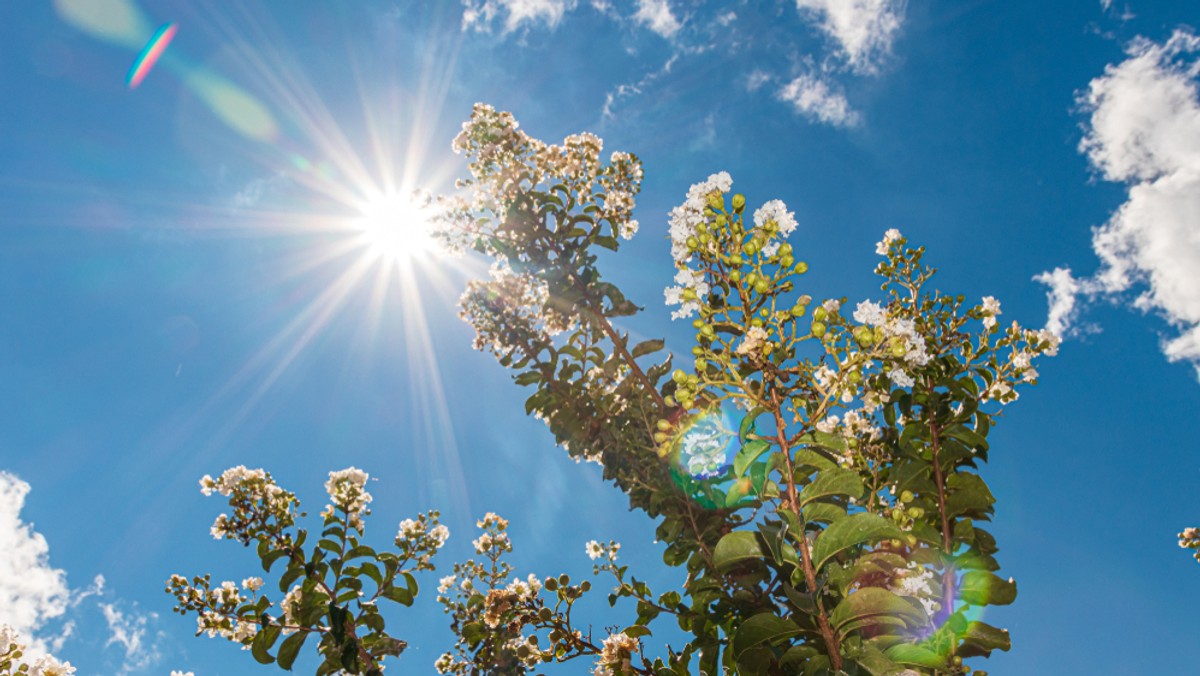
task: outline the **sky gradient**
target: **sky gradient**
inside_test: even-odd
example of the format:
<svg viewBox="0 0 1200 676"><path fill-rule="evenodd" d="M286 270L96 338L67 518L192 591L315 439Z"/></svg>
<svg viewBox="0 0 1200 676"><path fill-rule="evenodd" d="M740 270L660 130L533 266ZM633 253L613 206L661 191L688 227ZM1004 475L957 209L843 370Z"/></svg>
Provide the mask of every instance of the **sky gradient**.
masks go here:
<svg viewBox="0 0 1200 676"><path fill-rule="evenodd" d="M524 391L488 355L471 351L472 330L457 317L457 296L487 263L428 251L395 265L374 257L359 227L366 206L386 192L447 192L466 169L449 144L477 100L514 113L525 131L550 143L584 130L642 158L647 174L635 213L642 231L603 268L645 311L621 327L687 352L691 327L671 320L662 293L673 277L665 217L695 182L724 169L753 204L782 198L800 223L790 242L808 266L812 297L876 298L874 245L888 227L927 247L939 290L1001 299L1005 319L1066 334L1059 356L1040 363L1041 382L1008 408L994 433L986 477L996 496L999 561L1021 588L1016 604L989 611L989 621L1012 630L1014 648L987 663L992 674L1189 673L1200 628L1200 565L1175 545L1175 533L1199 522L1195 422L1200 406L1200 42L1195 2L805 0L753 3L534 0L258 4L61 0L0 6L0 515L0 623L10 623L87 674L268 673L227 642L193 637L195 620L172 615L163 582L174 572L239 580L259 569L252 552L208 536L223 502L200 495L197 479L239 464L267 469L316 513L328 471L353 465L370 472L375 500L367 534L387 543L400 519L437 507L452 534L441 564L470 557L475 520L491 510L511 520L517 572L588 574L585 541L618 539L623 561L661 592L680 577L663 567L651 524L590 466L571 463L539 422L522 417ZM388 615L391 629L411 646L393 670L424 674L453 640L426 575L417 607ZM135 90L125 78L145 42L167 22L178 26L172 41ZM607 617L597 597L594 625L629 623ZM580 663L550 673L587 674Z"/></svg>

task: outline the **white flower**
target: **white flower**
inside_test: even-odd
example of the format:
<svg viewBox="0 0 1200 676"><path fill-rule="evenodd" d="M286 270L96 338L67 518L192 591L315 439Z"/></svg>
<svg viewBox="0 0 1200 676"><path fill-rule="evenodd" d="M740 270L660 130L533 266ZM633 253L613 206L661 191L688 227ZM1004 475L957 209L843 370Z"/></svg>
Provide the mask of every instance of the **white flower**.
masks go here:
<svg viewBox="0 0 1200 676"><path fill-rule="evenodd" d="M1000 302L992 296L987 296L983 298L982 307L984 313L983 324L989 331L996 326L997 322L996 316L1001 315Z"/></svg>
<svg viewBox="0 0 1200 676"><path fill-rule="evenodd" d="M822 303L822 306L828 313L833 314L837 313L840 309L841 301L836 299L828 299Z"/></svg>
<svg viewBox="0 0 1200 676"><path fill-rule="evenodd" d="M906 373L900 369L894 369L887 374L892 383L898 387L904 388L911 387L915 384L914 380Z"/></svg>
<svg viewBox="0 0 1200 676"><path fill-rule="evenodd" d="M719 172L708 177L705 181L693 185L689 188L686 201L672 210L669 219L672 244L672 256L677 263L685 262L692 257L686 242L688 238L694 236L699 225L705 222L706 218L704 213L709 195L713 193L723 194L729 191L733 181L727 172Z"/></svg>
<svg viewBox="0 0 1200 676"><path fill-rule="evenodd" d="M767 202L755 212L754 217L755 226L762 228L769 222L774 222L781 236L785 238L795 230L797 224L793 213L787 211L786 206L781 200L775 199Z"/></svg>
<svg viewBox="0 0 1200 676"><path fill-rule="evenodd" d="M439 593L444 594L451 588L452 588L456 581L456 577L453 575L443 577L439 580L439 584L437 588Z"/></svg>
<svg viewBox="0 0 1200 676"><path fill-rule="evenodd" d="M597 540L592 540L585 544L585 551L591 560L595 560L604 555L604 548Z"/></svg>
<svg viewBox="0 0 1200 676"><path fill-rule="evenodd" d="M885 310L879 304L869 301L862 301L857 306L853 314L853 318L860 323L873 326L883 326L887 319Z"/></svg>
<svg viewBox="0 0 1200 676"><path fill-rule="evenodd" d="M831 434L836 431L840 422L839 416L835 415L830 415L818 422L817 422L815 426L817 430L824 433Z"/></svg>
<svg viewBox="0 0 1200 676"><path fill-rule="evenodd" d="M250 577L242 580L242 587L248 591L255 592L263 586L264 582L260 577Z"/></svg>
<svg viewBox="0 0 1200 676"><path fill-rule="evenodd" d="M903 237L897 229L893 228L886 231L883 238L876 246L876 254L885 256L888 254L891 244Z"/></svg>
<svg viewBox="0 0 1200 676"><path fill-rule="evenodd" d="M631 662L632 654L639 651L639 644L637 640L622 632L610 636L604 640L602 649L593 672L593 676L616 676L631 673Z"/></svg>
<svg viewBox="0 0 1200 676"><path fill-rule="evenodd" d="M665 302L668 306L679 304L683 306L672 314L672 319L678 319L690 316L700 310L700 300L709 293L710 287L705 280L704 273L685 267L678 270L674 278L677 286L666 288L664 292ZM695 298L687 299L683 296L688 289L695 293Z"/></svg>
<svg viewBox="0 0 1200 676"><path fill-rule="evenodd" d="M747 332L742 342L736 349L737 354L745 356L760 356L768 335L767 331L761 327L753 326Z"/></svg>

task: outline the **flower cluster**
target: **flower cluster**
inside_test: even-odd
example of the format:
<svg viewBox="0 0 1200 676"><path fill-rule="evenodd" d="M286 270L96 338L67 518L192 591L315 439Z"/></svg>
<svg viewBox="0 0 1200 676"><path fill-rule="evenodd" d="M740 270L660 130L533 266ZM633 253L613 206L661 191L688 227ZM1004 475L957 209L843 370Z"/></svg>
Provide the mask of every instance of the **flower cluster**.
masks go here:
<svg viewBox="0 0 1200 676"><path fill-rule="evenodd" d="M1195 555L1196 560L1200 562L1200 528L1192 527L1188 527L1178 534L1178 543L1181 548L1196 550Z"/></svg>
<svg viewBox="0 0 1200 676"><path fill-rule="evenodd" d="M439 522L440 512L433 510L429 512L418 514L416 519L406 519L400 522L395 542L402 560L415 562L415 570L433 570L432 558L446 543L450 534L449 529Z"/></svg>
<svg viewBox="0 0 1200 676"><path fill-rule="evenodd" d="M330 472L328 480L325 485L325 489L332 502L322 513L328 521L335 518L335 509L345 512L348 526L363 533L363 516L370 514L367 506L372 500L372 496L364 488L369 477L367 473L354 467L350 467L343 470Z"/></svg>
<svg viewBox="0 0 1200 676"><path fill-rule="evenodd" d="M2 624L0 628L0 674L6 676L10 675L37 676L68 676L76 672L76 668L66 661L61 662L51 654L43 655L32 661L26 661L25 654L27 649L17 631L7 624Z"/></svg>
<svg viewBox="0 0 1200 676"><path fill-rule="evenodd" d="M507 520L489 511L485 517L477 522L477 527L485 531L472 543L477 553L491 555L511 551L511 543L506 531L508 524Z"/></svg>
<svg viewBox="0 0 1200 676"><path fill-rule="evenodd" d="M222 514L218 516L210 530L214 539L233 539L246 544L253 540L265 540L294 524L299 502L293 494L278 486L267 472L261 469L248 469L244 466L238 466L226 470L219 478L215 479L206 474L200 481L201 491L206 496L215 492L230 498L229 503L233 510L233 515Z"/></svg>
<svg viewBox="0 0 1200 676"><path fill-rule="evenodd" d="M602 651L598 658L592 676L624 676L632 673L632 656L640 651L640 644L637 639L620 632L611 635L604 640Z"/></svg>
<svg viewBox="0 0 1200 676"><path fill-rule="evenodd" d="M719 172L708 177L705 181L692 185L689 189L684 203L672 209L669 219L672 256L677 265L686 265L698 247L709 245L708 234L702 230L707 224L712 213L709 201L718 199L731 190L732 180L728 172ZM701 237L707 238L702 242Z"/></svg>
<svg viewBox="0 0 1200 676"><path fill-rule="evenodd" d="M209 576L197 576L189 580L181 575L173 574L168 583L167 592L175 596L177 603L175 610L181 614L192 611L197 613L197 635L206 634L210 637L220 637L240 645L247 650L259 629L258 621L242 616L252 598L242 594L243 589L253 595L263 585L260 578L247 578L240 589L233 581L224 581L214 589Z"/></svg>

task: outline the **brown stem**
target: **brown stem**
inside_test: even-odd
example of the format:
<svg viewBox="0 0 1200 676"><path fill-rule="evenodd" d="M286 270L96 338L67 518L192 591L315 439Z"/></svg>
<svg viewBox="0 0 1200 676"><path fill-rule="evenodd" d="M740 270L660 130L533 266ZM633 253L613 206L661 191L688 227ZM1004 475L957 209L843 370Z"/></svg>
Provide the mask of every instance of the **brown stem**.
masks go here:
<svg viewBox="0 0 1200 676"><path fill-rule="evenodd" d="M799 535L802 567L809 592L813 594L818 610L817 618L819 630L828 652L832 668L836 671L840 671L843 665L838 637L830 624L821 596L817 592L816 573L809 550L806 533L803 529ZM781 413L779 396L777 390L772 390L772 410L777 428L777 440L785 463L788 501L795 515L800 516L800 505L794 479L794 465L790 455L785 422Z"/></svg>
<svg viewBox="0 0 1200 676"><path fill-rule="evenodd" d="M930 426L933 466L938 494L938 503L940 519L943 550L947 558L944 565L943 578L943 607L942 614L947 617L953 612L953 604L955 592L955 572L950 563L950 557L953 552L952 535L949 518L946 507L945 483L939 460L940 442L940 426L931 419Z"/></svg>
<svg viewBox="0 0 1200 676"><path fill-rule="evenodd" d="M607 318L602 313L589 309L589 314L592 320L608 337L617 351L630 368L635 376L652 395L659 406L661 412L665 414L667 407L663 398L656 387L652 384L648 377L635 360Z"/></svg>

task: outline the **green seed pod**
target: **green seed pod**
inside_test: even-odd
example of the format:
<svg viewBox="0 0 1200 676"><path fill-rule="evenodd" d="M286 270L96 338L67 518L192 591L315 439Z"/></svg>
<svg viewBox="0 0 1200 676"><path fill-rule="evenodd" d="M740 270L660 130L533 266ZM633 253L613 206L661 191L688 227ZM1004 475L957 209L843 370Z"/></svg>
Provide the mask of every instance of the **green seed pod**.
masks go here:
<svg viewBox="0 0 1200 676"><path fill-rule="evenodd" d="M754 255L757 250L752 240L743 245L742 250L746 255L750 256Z"/></svg>
<svg viewBox="0 0 1200 676"><path fill-rule="evenodd" d="M718 214L715 220L715 225L723 229L726 226L728 221L726 216L723 214Z"/></svg>
<svg viewBox="0 0 1200 676"><path fill-rule="evenodd" d="M786 256L790 256L794 250L791 245L787 243L782 243L779 249L779 254Z"/></svg>
<svg viewBox="0 0 1200 676"><path fill-rule="evenodd" d="M892 346L891 351L892 355L898 358L906 356L907 351L905 347L902 343L897 343Z"/></svg>
<svg viewBox="0 0 1200 676"><path fill-rule="evenodd" d="M692 321L692 325L694 329L699 329L703 326L704 322L699 319L697 319Z"/></svg>
<svg viewBox="0 0 1200 676"><path fill-rule="evenodd" d="M856 370L851 372L848 377L850 381L854 383L858 383L862 381L862 376L861 372Z"/></svg>
<svg viewBox="0 0 1200 676"><path fill-rule="evenodd" d="M882 327L875 327L873 330L873 338L875 343L881 343L886 337L886 333Z"/></svg>
<svg viewBox="0 0 1200 676"><path fill-rule="evenodd" d="M699 244L702 245L707 245L711 241L711 237L706 233L701 233L698 238Z"/></svg>
<svg viewBox="0 0 1200 676"><path fill-rule="evenodd" d="M735 253L729 257L729 263L732 265L739 265L739 266L743 264L743 260L741 255Z"/></svg>
<svg viewBox="0 0 1200 676"><path fill-rule="evenodd" d="M695 367L697 371L705 371L707 366L707 361L703 358L697 358L695 361Z"/></svg>
<svg viewBox="0 0 1200 676"><path fill-rule="evenodd" d="M702 335L708 338L715 337L715 331L711 325L705 325L701 330Z"/></svg>
<svg viewBox="0 0 1200 676"><path fill-rule="evenodd" d="M749 272L746 276L745 280L747 285L752 286L757 282L759 278L758 274L754 272Z"/></svg>
<svg viewBox="0 0 1200 676"><path fill-rule="evenodd" d="M909 508L906 510L907 514L910 518L917 519L921 518L925 513L923 508L914 506Z"/></svg>

